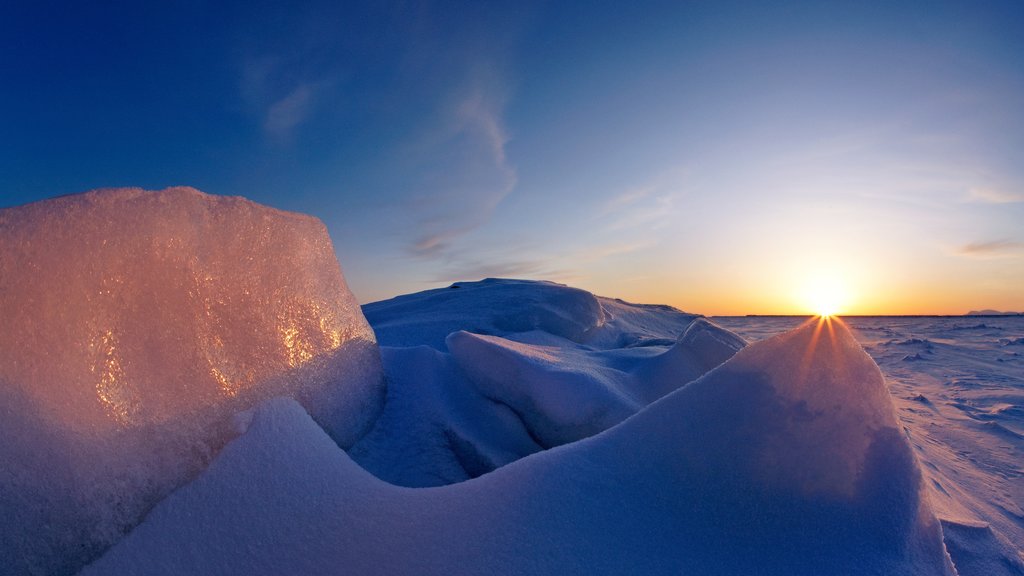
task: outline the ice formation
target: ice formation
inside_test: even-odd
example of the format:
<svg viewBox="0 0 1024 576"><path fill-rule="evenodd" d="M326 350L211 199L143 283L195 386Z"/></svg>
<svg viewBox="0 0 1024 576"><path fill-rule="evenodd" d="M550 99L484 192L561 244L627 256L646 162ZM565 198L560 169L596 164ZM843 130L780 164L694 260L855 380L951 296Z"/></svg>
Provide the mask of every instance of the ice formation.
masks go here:
<svg viewBox="0 0 1024 576"><path fill-rule="evenodd" d="M155 192L115 188L59 198L0 211L0 367L0 518L0 574L68 574L115 541L164 495L196 474L239 429L231 415L270 396L287 395L297 399L340 447L351 446L366 430L382 407L384 392L380 359L374 335L347 288L324 225L315 218L264 207L241 198L210 196L186 187Z"/></svg>
<svg viewBox="0 0 1024 576"><path fill-rule="evenodd" d="M228 445L204 473L157 505L142 524L85 571L83 575L216 573L221 574L343 573L366 574L596 574L929 575L954 574L911 447L898 423L881 372L842 324L809 323L785 334L745 347L713 371L671 393L600 435L526 457L478 478L449 486L417 490L395 487L369 475L334 444L294 401L274 400L257 409L246 433Z"/></svg>

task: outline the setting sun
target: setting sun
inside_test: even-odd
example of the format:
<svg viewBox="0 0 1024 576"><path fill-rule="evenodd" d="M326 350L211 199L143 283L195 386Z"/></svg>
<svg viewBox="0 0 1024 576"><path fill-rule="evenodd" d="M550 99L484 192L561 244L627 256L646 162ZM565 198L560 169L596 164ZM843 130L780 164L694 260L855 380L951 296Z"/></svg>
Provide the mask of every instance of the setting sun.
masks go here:
<svg viewBox="0 0 1024 576"><path fill-rule="evenodd" d="M849 304L850 297L845 284L839 277L833 274L820 274L807 279L802 287L799 299L806 311L821 316L832 316L842 313Z"/></svg>

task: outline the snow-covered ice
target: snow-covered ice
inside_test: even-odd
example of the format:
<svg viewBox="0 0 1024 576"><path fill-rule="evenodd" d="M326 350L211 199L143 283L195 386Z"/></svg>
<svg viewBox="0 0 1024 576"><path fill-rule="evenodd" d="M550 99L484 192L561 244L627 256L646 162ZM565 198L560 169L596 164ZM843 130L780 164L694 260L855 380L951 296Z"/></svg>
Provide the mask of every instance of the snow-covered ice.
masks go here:
<svg viewBox="0 0 1024 576"><path fill-rule="evenodd" d="M239 432L234 414L272 396L286 394L297 398L338 444L348 447L363 435L383 405L384 391L379 353L372 332L345 283L324 225L313 217L266 208L241 198L210 196L186 187L154 192L132 189L113 189L63 197L0 211L0 434L0 574L56 574L72 572L123 535L157 501L202 470L219 449Z"/></svg>
<svg viewBox="0 0 1024 576"><path fill-rule="evenodd" d="M715 370L678 389L601 434L526 457L473 480L432 489L399 488L371 476L328 439L296 403L279 399L257 409L247 433L231 443L201 476L160 503L140 526L82 574L270 574L293 573L416 574L953 574L912 450L898 422L880 371L844 326L810 323L786 334L746 347Z"/></svg>

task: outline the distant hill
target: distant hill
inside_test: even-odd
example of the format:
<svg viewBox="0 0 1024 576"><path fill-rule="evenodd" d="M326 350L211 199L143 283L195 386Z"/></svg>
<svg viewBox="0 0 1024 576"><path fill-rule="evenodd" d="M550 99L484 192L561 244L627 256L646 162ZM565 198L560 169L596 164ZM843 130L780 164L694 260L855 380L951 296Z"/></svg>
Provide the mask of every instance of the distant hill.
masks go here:
<svg viewBox="0 0 1024 576"><path fill-rule="evenodd" d="M966 314L968 316L1013 316L1024 315L1024 312L1000 311L988 309L977 311L971 311Z"/></svg>

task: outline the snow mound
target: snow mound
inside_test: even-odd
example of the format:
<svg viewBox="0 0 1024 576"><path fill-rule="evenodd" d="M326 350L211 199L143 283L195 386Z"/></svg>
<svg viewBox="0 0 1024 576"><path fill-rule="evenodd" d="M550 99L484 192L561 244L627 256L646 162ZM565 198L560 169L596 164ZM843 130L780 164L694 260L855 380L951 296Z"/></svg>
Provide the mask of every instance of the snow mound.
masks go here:
<svg viewBox="0 0 1024 576"><path fill-rule="evenodd" d="M450 484L485 474L531 453L588 437L615 425L657 399L704 374L744 345L743 340L703 319L668 306L637 305L548 282L490 279L480 282L459 282L449 288L412 294L363 307L386 346L382 347L389 387L384 411L373 430L348 452L361 465L388 482L412 488Z"/></svg>
<svg viewBox="0 0 1024 576"><path fill-rule="evenodd" d="M747 344L737 335L703 318L697 318L687 328L679 340L667 351L639 367L636 376L639 381L654 389L651 400L655 399L687 382L695 379L726 361Z"/></svg>
<svg viewBox="0 0 1024 576"><path fill-rule="evenodd" d="M547 448L585 438L617 424L644 406L631 396L624 385L626 374L592 363L578 361L578 355L572 349L524 344L498 337L456 332L447 337L447 345L459 366L484 397L510 407L523 421L526 428L538 444Z"/></svg>
<svg viewBox="0 0 1024 576"><path fill-rule="evenodd" d="M486 279L478 282L459 282L448 287L399 297L363 306L364 313L373 326L380 344L386 346L403 346L423 344L443 349L446 336L459 329L482 334L501 334L540 330L578 342L589 332L601 326L605 320L603 309L595 297L586 291L549 282Z"/></svg>
<svg viewBox="0 0 1024 576"><path fill-rule="evenodd" d="M941 575L954 573L925 493L916 460L896 418L881 372L842 324L810 324L744 348L719 367L598 436L529 456L474 480L437 488L414 490L391 486L367 474L338 449L293 401L273 401L258 410L247 433L234 441L196 481L182 488L155 507L142 524L83 573L88 576L108 574L279 574L283 573L356 574L579 574Z"/></svg>
<svg viewBox="0 0 1024 576"><path fill-rule="evenodd" d="M231 415L265 398L287 393L300 401L340 446L350 446L366 431L381 408L384 395L380 358L373 334L344 281L324 225L315 218L266 208L241 198L210 196L187 187L154 192L135 189L111 189L58 198L0 211L0 312L5 324L0 334L0 513L0 574L71 573L116 540L162 497L197 473L238 430Z"/></svg>
<svg viewBox="0 0 1024 576"><path fill-rule="evenodd" d="M725 361L746 344L741 338L703 319L692 322L678 342L662 353L652 356L629 349L620 351L593 351L565 345L533 345L493 336L477 335L462 331L449 335L446 344L459 367L481 394L490 400L509 407L522 421L531 438L541 446L547 448L582 439L612 427L657 399L695 379Z"/></svg>
<svg viewBox="0 0 1024 576"><path fill-rule="evenodd" d="M449 287L400 296L392 299L365 305L363 311L376 333L378 341L382 346L404 346L427 345L445 351L445 340L449 334L462 330L478 334L504 336L515 333L541 331L575 342L598 347L622 347L660 338L675 339L696 315L686 314L667 306L644 306L596 296L586 291L550 282L490 278L477 282L457 282Z"/></svg>
<svg viewBox="0 0 1024 576"><path fill-rule="evenodd" d="M951 520L943 520L942 524L945 544L960 575L1017 576L1024 573L1024 560L1016 550L985 523L960 522Z"/></svg>

